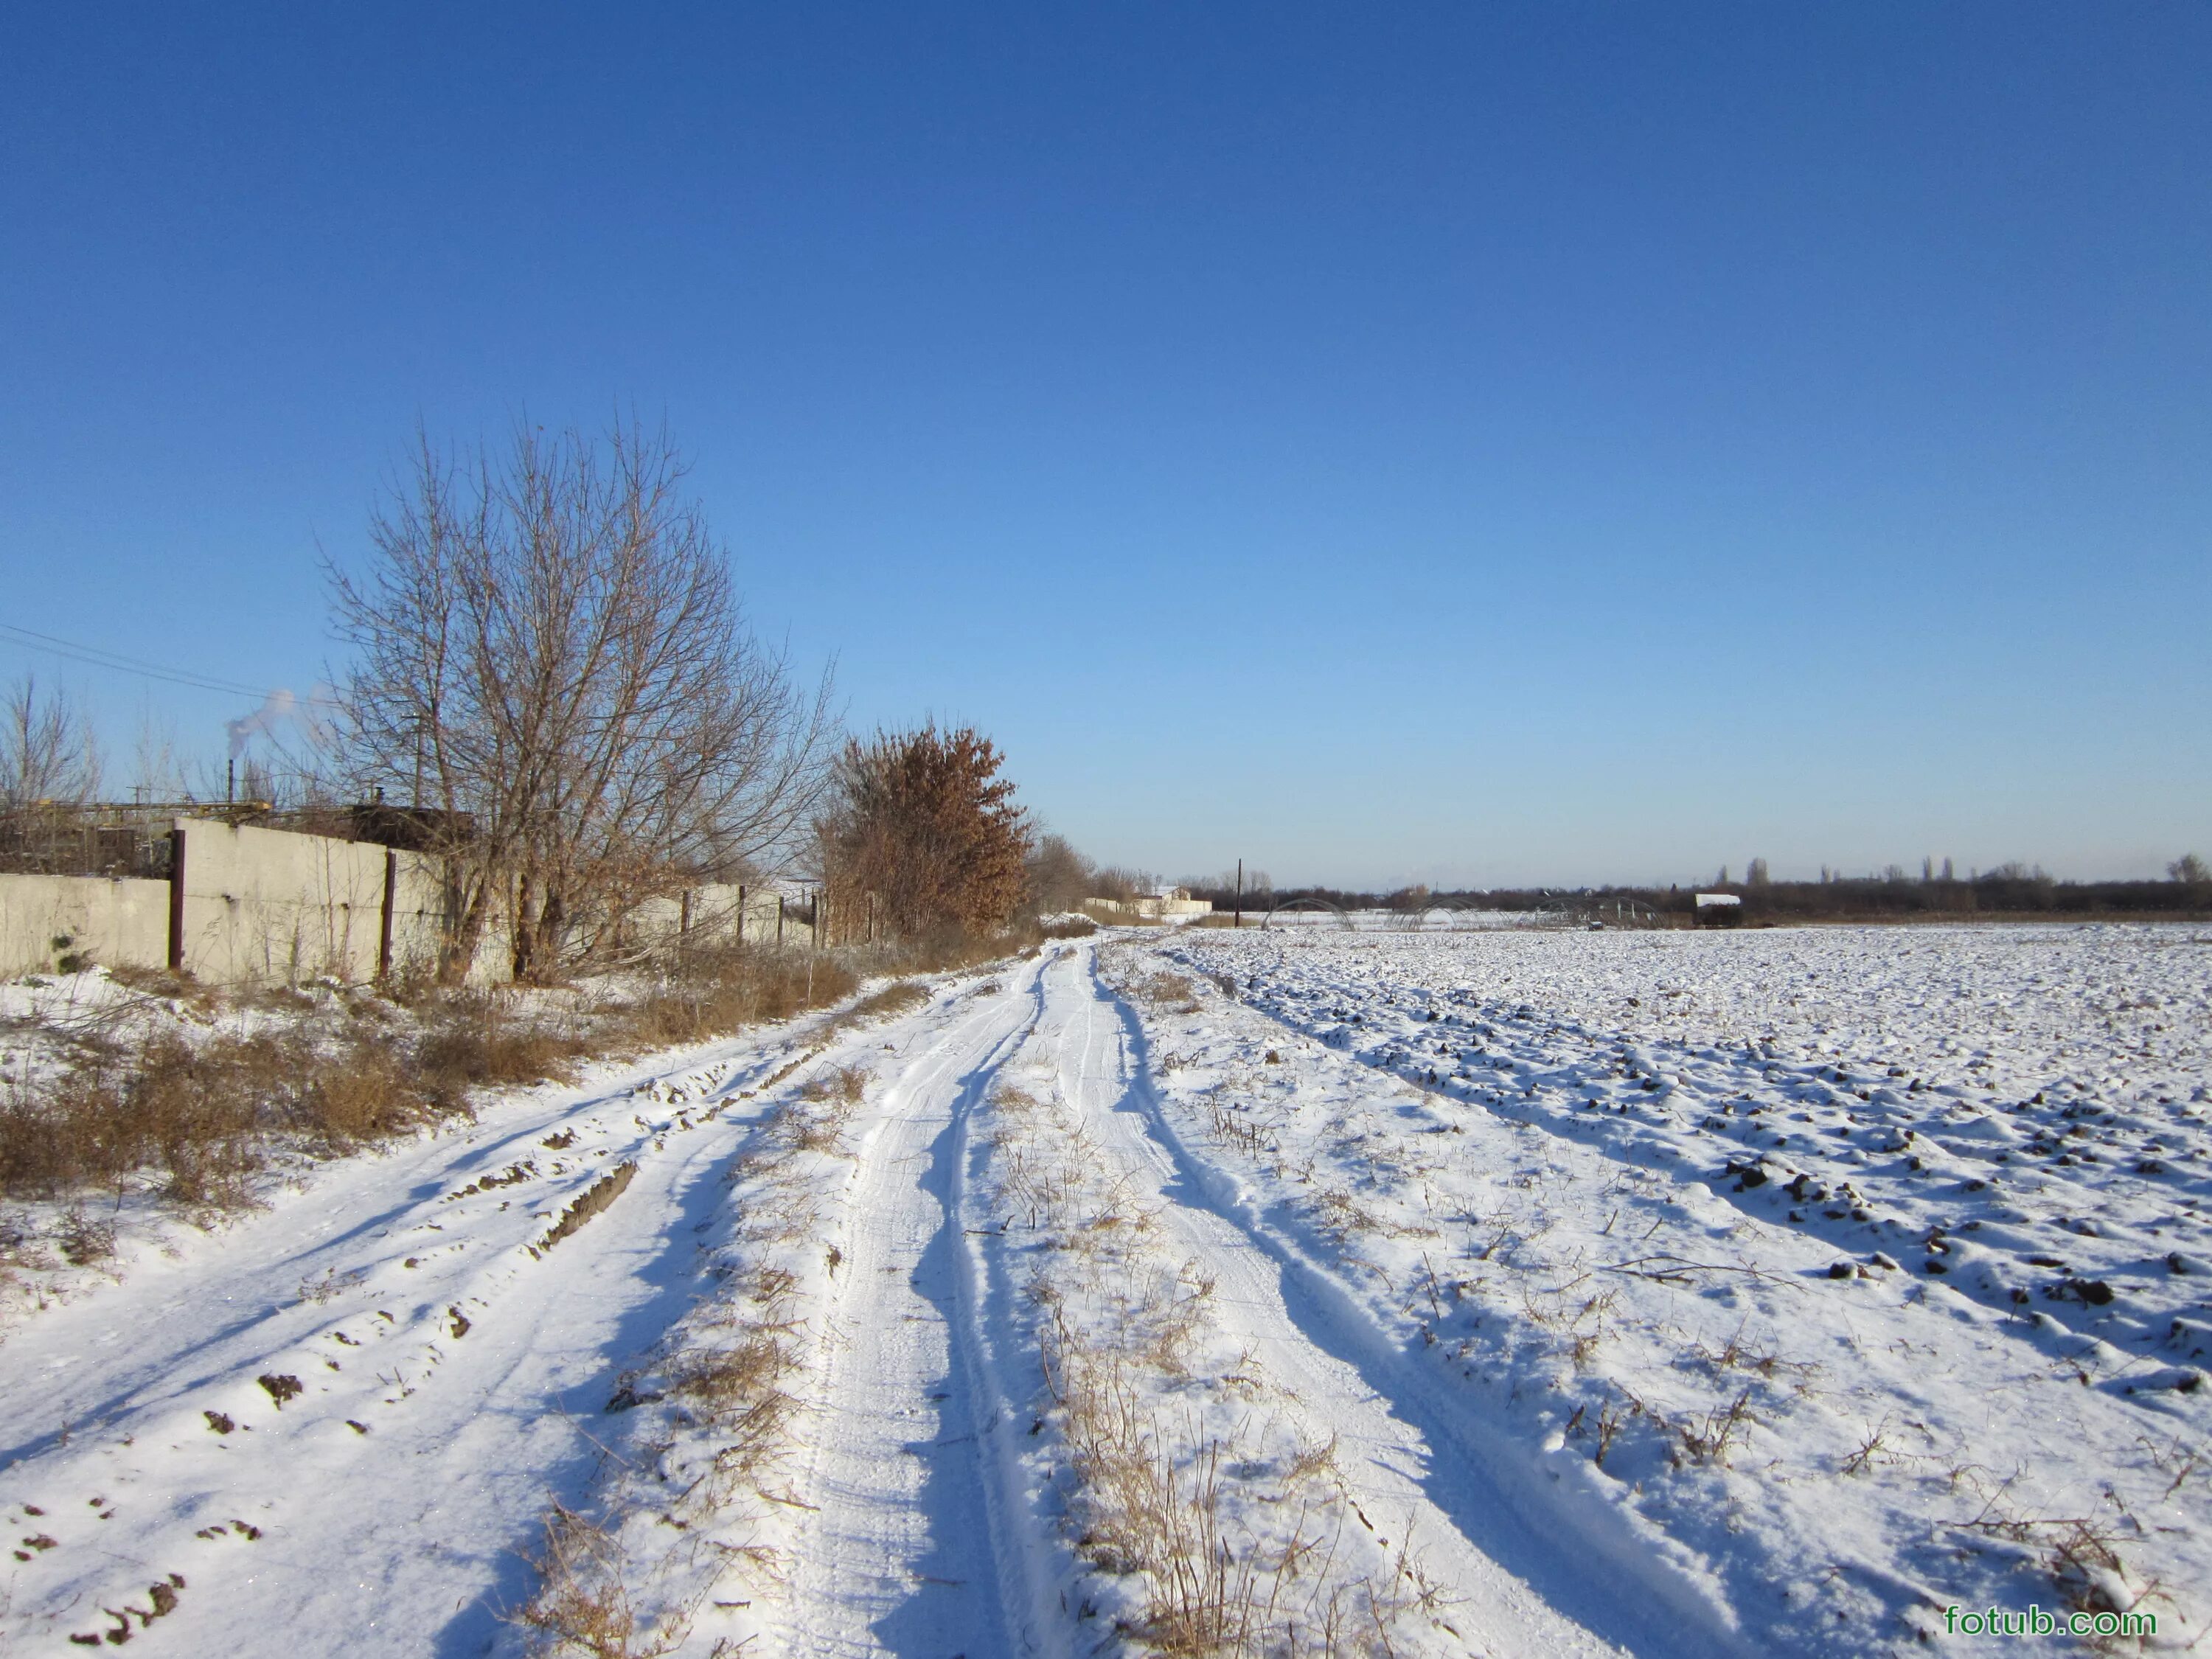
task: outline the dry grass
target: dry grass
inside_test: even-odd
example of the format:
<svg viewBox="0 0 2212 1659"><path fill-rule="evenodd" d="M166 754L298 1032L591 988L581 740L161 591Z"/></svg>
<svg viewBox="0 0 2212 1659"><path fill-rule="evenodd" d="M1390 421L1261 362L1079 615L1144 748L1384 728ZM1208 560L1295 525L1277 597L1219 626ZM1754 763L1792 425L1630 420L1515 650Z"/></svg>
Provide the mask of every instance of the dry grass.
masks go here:
<svg viewBox="0 0 2212 1659"><path fill-rule="evenodd" d="M735 1520L772 1498L767 1484L793 1445L802 1407L787 1385L807 1344L800 1274L785 1264L817 1242L823 1230L823 1198L793 1154L813 1149L825 1125L832 1137L860 1097L866 1074L857 1067L826 1070L768 1121L765 1133L728 1173L742 1188L744 1255L715 1267L719 1291L678 1322L651 1368L623 1376L608 1410L652 1408L654 1415L629 1437L637 1461L613 1460L592 1522L558 1505L549 1518L538 1590L518 1620L532 1632L536 1652L605 1659L644 1659L684 1645L693 1614L737 1572L774 1581L784 1559L773 1546L731 1540ZM735 1653L726 1638L713 1646L714 1656Z"/></svg>
<svg viewBox="0 0 2212 1659"><path fill-rule="evenodd" d="M88 1188L117 1188L136 1175L153 1173L167 1197L185 1206L235 1206L246 1201L248 1177L262 1164L270 1140L282 1136L311 1150L334 1152L414 1127L456 1105L445 1078L414 1065L380 1034L320 1048L298 1036L213 1037L194 1045L166 1033L135 1048L103 1043L45 1091L15 1081L0 1099L0 1194L46 1198Z"/></svg>
<svg viewBox="0 0 2212 1659"><path fill-rule="evenodd" d="M1384 1578L1331 1575L1347 1501L1334 1444L1298 1444L1273 1461L1273 1490L1263 1502L1281 1518L1261 1538L1238 1518L1229 1473L1267 1463L1243 1431L1208 1435L1194 1413L1180 1423L1155 1408L1150 1369L1158 1358L1071 1328L1056 1305L1043 1341L1043 1365L1076 1480L1071 1508L1080 1530L1076 1547L1102 1573L1143 1577L1145 1605L1133 1632L1162 1659L1327 1659L1395 1653L1390 1628L1413 1607L1437 1605L1438 1597L1403 1545Z"/></svg>
<svg viewBox="0 0 2212 1659"><path fill-rule="evenodd" d="M1747 1387L1733 1400L1712 1407L1703 1418L1677 1425L1684 1453L1694 1462L1727 1464L1729 1450L1755 1421L1750 1414L1750 1389Z"/></svg>
<svg viewBox="0 0 2212 1659"><path fill-rule="evenodd" d="M1984 1505L1977 1516L1948 1524L1960 1532L2003 1539L2027 1550L2054 1585L2065 1605L2077 1612L2124 1613L2151 1611L2150 1605L2172 1599L2158 1581L2143 1582L2130 1573L2120 1553L2123 1541L2141 1538L2142 1528L2110 1486L2087 1513L2060 1516L2037 1516L2018 1510L2010 1500L2011 1480L1994 1483L1968 1466L1952 1472L1954 1485L1962 1484L1980 1497ZM2099 1651L2133 1650L2134 1644L2100 1639L2087 1644Z"/></svg>
<svg viewBox="0 0 2212 1659"><path fill-rule="evenodd" d="M448 1110L462 1106L468 1089L477 1086L507 1086L572 1077L574 1061L596 1048L592 1034L579 1027L563 1029L519 1017L508 999L499 993L456 993L428 1006L427 1029L414 1049L408 1069L428 1097Z"/></svg>
<svg viewBox="0 0 2212 1659"><path fill-rule="evenodd" d="M847 1107L856 1105L862 1097L869 1074L866 1068L857 1065L825 1067L807 1082L800 1091L801 1098L817 1102L833 1102Z"/></svg>
<svg viewBox="0 0 2212 1659"><path fill-rule="evenodd" d="M1151 975L1133 988L1136 996L1159 1009L1186 1013L1200 1012L1195 985L1189 977L1163 970Z"/></svg>
<svg viewBox="0 0 2212 1659"><path fill-rule="evenodd" d="M52 1198L149 1181L163 1197L190 1208L234 1208L250 1203L253 1176L276 1146L326 1158L410 1132L446 1115L467 1115L471 1091L571 1079L580 1060L708 1038L844 999L858 984L854 965L831 955L733 950L687 954L642 997L553 1014L532 1013L514 992L408 988L390 999L348 992L327 1006L283 988L219 995L161 975L151 987L200 1017L263 1012L295 1016L281 1035L183 1036L170 1030L133 1040L106 1026L69 1033L64 1069L35 1085L17 1073L0 1084L0 1198ZM834 1029L904 1011L927 996L923 987L901 981L847 1009Z"/></svg>
<svg viewBox="0 0 2212 1659"><path fill-rule="evenodd" d="M997 1195L1046 1240L1025 1294L1038 1314L1037 1339L1050 1413L1066 1447L1076 1550L1102 1574L1140 1583L1140 1605L1124 1626L1148 1652L1171 1659L1290 1659L1390 1653L1390 1631L1401 1612L1435 1595L1406 1553L1380 1577L1332 1571L1350 1503L1332 1444L1307 1444L1254 1407L1270 1394L1262 1369L1248 1352L1222 1370L1210 1335L1214 1285L1193 1261L1176 1266L1127 1176L1112 1178L1112 1159L1081 1130L1017 1083L994 1088L993 1169ZM1225 1422L1205 1402L1237 1402Z"/></svg>
<svg viewBox="0 0 2212 1659"><path fill-rule="evenodd" d="M540 1581L538 1591L514 1618L531 1634L530 1650L542 1656L588 1655L589 1659L657 1659L680 1646L687 1632L680 1627L647 1632L623 1577L623 1553L610 1532L581 1515L556 1504L545 1521L545 1545L536 1562Z"/></svg>
<svg viewBox="0 0 2212 1659"><path fill-rule="evenodd" d="M735 1341L726 1346L687 1351L669 1367L670 1393L685 1403L695 1420L711 1426L721 1443L714 1454L713 1488L697 1495L719 1504L734 1482L757 1483L788 1444L790 1422L797 1410L797 1402L781 1385L797 1363L787 1338L787 1322L750 1322L742 1327Z"/></svg>
<svg viewBox="0 0 2212 1659"><path fill-rule="evenodd" d="M779 1107L767 1120L766 1131L769 1144L781 1152L843 1152L843 1131L861 1099L870 1074L863 1066L849 1066L824 1067L808 1080L793 1098Z"/></svg>
<svg viewBox="0 0 2212 1659"><path fill-rule="evenodd" d="M892 1018L927 1002L929 992L927 987L912 979L900 979L857 1000L842 1011L824 1026L822 1034L825 1038L868 1021Z"/></svg>
<svg viewBox="0 0 2212 1659"><path fill-rule="evenodd" d="M760 1023L770 1023L842 1000L858 988L859 974L846 955L769 951L734 945L686 951L674 959L648 995L621 1010L610 1038L619 1036L650 1047L703 1041Z"/></svg>

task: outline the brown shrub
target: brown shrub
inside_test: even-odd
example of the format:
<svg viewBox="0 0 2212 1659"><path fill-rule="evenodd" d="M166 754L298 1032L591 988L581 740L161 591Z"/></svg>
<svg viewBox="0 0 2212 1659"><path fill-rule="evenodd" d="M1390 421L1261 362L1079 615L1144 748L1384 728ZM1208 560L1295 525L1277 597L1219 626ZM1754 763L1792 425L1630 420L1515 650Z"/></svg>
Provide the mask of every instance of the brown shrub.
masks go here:
<svg viewBox="0 0 2212 1659"><path fill-rule="evenodd" d="M392 1040L377 1036L319 1049L300 1036L211 1037L196 1045L164 1033L134 1051L100 1047L41 1093L17 1083L0 1102L0 1194L51 1196L75 1188L117 1185L137 1172L158 1172L166 1196L185 1205L232 1206L246 1202L246 1180L262 1163L265 1142L273 1135L301 1135L321 1151L336 1151L411 1129L441 1107L434 1090L417 1080Z"/></svg>
<svg viewBox="0 0 2212 1659"><path fill-rule="evenodd" d="M290 1047L269 1038L217 1039L196 1048L171 1036L155 1040L144 1052L122 1109L132 1129L150 1138L167 1178L167 1196L182 1204L235 1206L246 1201L246 1179L260 1163L256 1132L267 1103L284 1116L300 1072Z"/></svg>
<svg viewBox="0 0 2212 1659"><path fill-rule="evenodd" d="M253 1140L264 1099L283 1088L293 1073L279 1045L269 1039L216 1039L197 1049L173 1036L149 1042L136 1057L103 1050L66 1075L43 1098L18 1085L0 1108L0 1188L10 1195L49 1196L72 1187L117 1183L133 1171L151 1166L166 1173L167 1195L186 1204L242 1202L244 1177L258 1164Z"/></svg>
<svg viewBox="0 0 2212 1659"><path fill-rule="evenodd" d="M855 1064L828 1068L816 1074L800 1091L802 1097L809 1100L836 1101L849 1106L861 1100L868 1074L865 1068Z"/></svg>
<svg viewBox="0 0 2212 1659"><path fill-rule="evenodd" d="M1162 970L1153 973L1134 988L1139 996L1155 1006L1185 1012L1196 1012L1200 1009L1195 988L1189 977Z"/></svg>
<svg viewBox="0 0 2212 1659"><path fill-rule="evenodd" d="M300 1123L335 1150L406 1132L422 1123L437 1109L422 1079L387 1042L366 1042L338 1060L316 1065L301 1096Z"/></svg>
<svg viewBox="0 0 2212 1659"><path fill-rule="evenodd" d="M891 933L910 939L951 928L976 933L999 928L1012 916L1024 895L1032 836L1026 811L1014 802L1014 783L999 775L1002 757L994 744L970 727L942 732L932 723L913 731L879 731L872 741L849 740L838 769L836 796L817 831L833 896L842 895L848 908L860 893L871 894Z"/></svg>
<svg viewBox="0 0 2212 1659"><path fill-rule="evenodd" d="M495 996L471 994L448 998L434 1007L428 1030L416 1049L414 1066L426 1096L447 1109L460 1108L470 1086L529 1084L572 1076L571 1062L594 1046L579 1033L557 1031L514 1018Z"/></svg>
<svg viewBox="0 0 2212 1659"><path fill-rule="evenodd" d="M568 1079L581 1056L702 1041L841 1000L856 990L861 971L955 969L1001 956L1041 936L1034 930L987 939L950 935L861 955L731 947L684 952L649 995L628 1005L588 1011L555 1024L525 1016L507 994L404 986L387 996L349 992L320 1036L210 1036L192 1043L170 1033L134 1044L98 1031L72 1040L67 1071L34 1084L19 1074L0 1082L0 1197L52 1197L156 1174L167 1197L191 1206L242 1204L272 1137L326 1156L415 1129L441 1113L467 1111L470 1090ZM225 1006L319 1012L331 1005L285 990L219 997L185 981L147 975L143 988L210 1009ZM844 1009L824 1033L902 1012L927 1000L925 986L898 980ZM819 1129L834 1140L835 1121Z"/></svg>
<svg viewBox="0 0 2212 1659"><path fill-rule="evenodd" d="M618 1023L632 1039L653 1046L703 1041L754 1024L783 1019L808 1007L825 1006L848 995L859 984L855 971L841 957L729 946L684 952L651 994L624 1010Z"/></svg>
<svg viewBox="0 0 2212 1659"><path fill-rule="evenodd" d="M870 1019L893 1017L928 1000L929 992L926 987L912 980L898 980L860 1000L842 1012L836 1023L839 1028Z"/></svg>

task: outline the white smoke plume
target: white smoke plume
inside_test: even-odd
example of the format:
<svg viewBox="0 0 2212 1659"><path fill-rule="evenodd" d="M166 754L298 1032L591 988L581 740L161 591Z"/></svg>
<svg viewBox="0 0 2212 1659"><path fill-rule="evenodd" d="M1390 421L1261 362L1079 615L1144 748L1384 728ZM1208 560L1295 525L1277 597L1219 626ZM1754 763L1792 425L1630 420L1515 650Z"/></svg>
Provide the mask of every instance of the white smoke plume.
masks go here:
<svg viewBox="0 0 2212 1659"><path fill-rule="evenodd" d="M238 760L252 738L260 734L282 745L281 730L287 726L297 727L312 744L320 740L324 727L316 710L330 701L324 687L303 698L287 689L272 690L259 709L240 718L226 721L231 760Z"/></svg>

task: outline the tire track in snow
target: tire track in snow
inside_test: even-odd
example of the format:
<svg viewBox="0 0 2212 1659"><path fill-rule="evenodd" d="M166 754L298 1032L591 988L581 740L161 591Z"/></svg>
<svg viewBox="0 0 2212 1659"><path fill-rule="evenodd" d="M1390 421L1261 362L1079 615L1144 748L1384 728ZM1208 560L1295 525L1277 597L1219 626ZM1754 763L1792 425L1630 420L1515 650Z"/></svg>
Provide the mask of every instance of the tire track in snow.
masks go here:
<svg viewBox="0 0 2212 1659"><path fill-rule="evenodd" d="M1366 1454L1365 1477L1378 1493L1410 1494L1425 1519L1420 1534L1450 1565L1435 1575L1469 1598L1468 1616L1508 1655L1624 1650L1644 1656L1747 1654L1729 1613L1686 1560L1678 1565L1609 1515L1577 1507L1553 1490L1555 1476L1508 1431L1484 1422L1368 1315L1334 1268L1304 1248L1296 1226L1267 1211L1227 1173L1191 1148L1168 1120L1149 1079L1150 1047L1134 1012L1097 977L1095 946L1080 952L1086 1021L1108 1013L1107 1033L1084 1043L1069 1097L1090 1085L1097 1048L1118 1052L1115 1065L1097 1067L1105 1088L1088 1087L1088 1121L1097 1136L1154 1173L1170 1216L1268 1332L1267 1358L1311 1390L1305 1399L1340 1401L1329 1415Z"/></svg>
<svg viewBox="0 0 2212 1659"><path fill-rule="evenodd" d="M808 1509L798 1540L778 1634L783 1652L820 1659L860 1654L1007 1656L1057 1650L1031 1584L1027 1512L995 1448L1005 1411L981 1322L976 1265L962 1229L968 1121L995 1073L1034 1027L1040 1006L1036 963L1024 964L898 1069L881 1089L855 1152L856 1170L839 1237L841 1293L823 1320L809 1454L795 1484Z"/></svg>
<svg viewBox="0 0 2212 1659"><path fill-rule="evenodd" d="M687 1304L690 1237L719 1199L712 1178L752 1115L729 1108L799 1046L789 1030L720 1043L635 1070L595 1091L492 1102L478 1127L318 1170L311 1188L92 1296L27 1320L12 1333L0 1410L30 1425L27 1450L0 1472L0 1493L55 1517L56 1544L16 1576L7 1629L50 1641L106 1626L100 1607L147 1604L147 1585L173 1572L187 1580L173 1608L133 1632L166 1650L289 1656L318 1635L363 1652L478 1651L499 1635L499 1611L528 1593L523 1556L548 1492L580 1485L595 1453L568 1411L598 1413L610 1378ZM539 1262L523 1253L568 1200L624 1160L639 1165L624 1200ZM535 1162L535 1173L478 1189L480 1178ZM301 1385L282 1402L257 1376Z"/></svg>

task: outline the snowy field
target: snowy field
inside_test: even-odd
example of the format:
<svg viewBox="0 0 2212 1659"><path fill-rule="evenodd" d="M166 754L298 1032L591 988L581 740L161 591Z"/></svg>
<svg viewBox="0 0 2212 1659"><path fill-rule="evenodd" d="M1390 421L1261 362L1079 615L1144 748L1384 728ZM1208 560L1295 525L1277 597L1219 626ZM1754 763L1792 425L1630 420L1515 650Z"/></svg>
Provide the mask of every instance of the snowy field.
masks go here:
<svg viewBox="0 0 2212 1659"><path fill-rule="evenodd" d="M15 1543L0 1580L0 1655L65 1652L129 1638L147 1654L1056 1655L1707 1655L2087 1651L2069 1634L1997 1640L1950 1629L1945 1609L2155 1613L2154 1650L2186 1650L2203 1629L2212 1559L2211 936L2185 928L1923 928L1688 933L1162 932L1060 945L842 1018L823 1014L557 1086L486 1094L470 1125L289 1175L260 1210L207 1232L171 1221L0 1328L0 1498Z"/></svg>
<svg viewBox="0 0 2212 1659"><path fill-rule="evenodd" d="M1167 951L1200 989L1197 1014L1147 1018L1165 1095L1250 1200L1342 1273L1402 1352L1424 1352L1446 1417L1499 1433L1586 1517L1604 1514L1682 1572L1762 1650L1887 1651L1904 1632L1942 1632L1942 1607L2141 1607L2193 1637L2212 1566L2212 1390L2201 1386L2212 1340L2212 937L2192 928L2018 927L1374 938L1193 934Z"/></svg>

